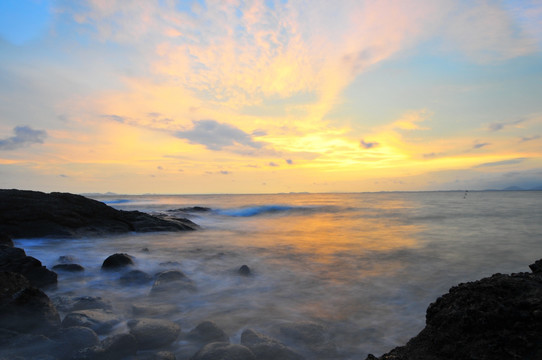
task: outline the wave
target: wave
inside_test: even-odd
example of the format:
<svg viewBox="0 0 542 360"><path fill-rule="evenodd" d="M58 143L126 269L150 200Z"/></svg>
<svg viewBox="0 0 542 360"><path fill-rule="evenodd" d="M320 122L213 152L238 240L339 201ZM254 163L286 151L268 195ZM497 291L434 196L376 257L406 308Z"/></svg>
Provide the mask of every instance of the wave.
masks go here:
<svg viewBox="0 0 542 360"><path fill-rule="evenodd" d="M315 210L315 208L309 207L296 206L280 205L261 205L263 206L258 206L238 208L228 209L221 209L213 211L218 214L223 215L234 217L249 217L261 215L272 214L281 214L295 212L303 212L301 213L311 212Z"/></svg>

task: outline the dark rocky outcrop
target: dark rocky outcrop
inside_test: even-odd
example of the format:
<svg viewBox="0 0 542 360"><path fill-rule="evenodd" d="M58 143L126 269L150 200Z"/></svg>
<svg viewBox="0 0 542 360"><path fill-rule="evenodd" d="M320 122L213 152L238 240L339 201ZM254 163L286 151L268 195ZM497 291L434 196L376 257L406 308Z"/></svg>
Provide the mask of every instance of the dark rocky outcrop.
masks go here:
<svg viewBox="0 0 542 360"><path fill-rule="evenodd" d="M225 342L214 342L206 345L190 358L190 360L255 360L257 359L250 349L242 345L232 344Z"/></svg>
<svg viewBox="0 0 542 360"><path fill-rule="evenodd" d="M242 265L238 270L238 274L244 276L249 276L251 275L251 271L249 267L246 265Z"/></svg>
<svg viewBox="0 0 542 360"><path fill-rule="evenodd" d="M136 338L138 349L154 349L169 345L179 337L181 331L180 326L173 322L168 320L154 319L141 319L137 320L132 320L128 322L128 326L130 329L130 333Z"/></svg>
<svg viewBox="0 0 542 360"><path fill-rule="evenodd" d="M11 237L5 234L0 234L0 245L3 245L9 247L13 247L14 245L13 241L12 241Z"/></svg>
<svg viewBox="0 0 542 360"><path fill-rule="evenodd" d="M111 255L105 259L102 265L101 270L115 270L134 265L133 257L127 254L123 253L116 253Z"/></svg>
<svg viewBox="0 0 542 360"><path fill-rule="evenodd" d="M370 354L366 359L395 360L415 360L474 359L484 360L517 359L542 359L542 286L541 259L530 266L534 273L520 273L508 275L496 274L490 277L452 287L448 293L438 299L428 307L426 315L426 327L404 346L398 347L378 358Z"/></svg>
<svg viewBox="0 0 542 360"><path fill-rule="evenodd" d="M56 285L57 281L57 274L54 272L49 270L38 260L33 257L27 256L24 250L19 248L3 246L0 245L0 271L5 271L19 273L27 278L32 286L43 288L50 286Z"/></svg>
<svg viewBox="0 0 542 360"><path fill-rule="evenodd" d="M119 211L101 202L78 195L54 192L49 194L35 191L13 190L0 190L0 233L7 234L14 238L55 237L67 237L135 232L195 230L198 226L189 220L176 218L164 219L137 211Z"/></svg>
<svg viewBox="0 0 542 360"><path fill-rule="evenodd" d="M188 333L186 337L190 340L201 344L205 344L213 342L229 342L229 338L223 330L217 326L214 322L210 321L204 321L197 326Z"/></svg>

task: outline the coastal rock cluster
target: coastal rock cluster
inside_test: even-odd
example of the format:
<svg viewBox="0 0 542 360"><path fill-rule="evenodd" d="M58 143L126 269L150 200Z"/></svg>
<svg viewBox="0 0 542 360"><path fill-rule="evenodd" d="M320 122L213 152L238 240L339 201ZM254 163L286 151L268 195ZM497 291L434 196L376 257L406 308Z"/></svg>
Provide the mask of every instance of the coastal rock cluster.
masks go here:
<svg viewBox="0 0 542 360"><path fill-rule="evenodd" d="M56 237L88 236L134 232L172 231L195 230L198 226L186 218L165 217L161 218L137 211L123 211L112 208L101 202L78 195L54 192L49 194L35 191L13 190L0 190L0 233L9 235L13 238Z"/></svg>

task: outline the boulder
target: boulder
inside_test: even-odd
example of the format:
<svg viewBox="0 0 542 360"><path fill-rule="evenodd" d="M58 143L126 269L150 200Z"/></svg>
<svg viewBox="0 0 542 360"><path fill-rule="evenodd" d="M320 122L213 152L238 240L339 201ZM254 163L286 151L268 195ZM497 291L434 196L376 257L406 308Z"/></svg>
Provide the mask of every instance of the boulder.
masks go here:
<svg viewBox="0 0 542 360"><path fill-rule="evenodd" d="M101 270L116 270L124 268L128 266L134 266L133 257L125 253L116 253L111 255L105 259L102 265Z"/></svg>
<svg viewBox="0 0 542 360"><path fill-rule="evenodd" d="M138 349L154 349L169 345L179 337L181 330L179 325L169 320L155 319L141 319L137 320L132 320L127 323L131 334L137 339Z"/></svg>
<svg viewBox="0 0 542 360"><path fill-rule="evenodd" d="M2 301L3 305L0 309L0 328L12 330L21 333L44 334L52 334L60 328L60 317L55 307L47 295L39 289L31 287L26 287L21 290L16 292L8 299L4 297ZM7 289L3 289L3 294L8 294L16 289L16 285ZM12 284L18 283L20 280L17 275L17 279L13 278Z"/></svg>
<svg viewBox="0 0 542 360"><path fill-rule="evenodd" d="M214 322L208 321L204 321L197 326L193 329L187 334L186 338L192 341L204 344L215 342L229 342L229 338L224 331L217 326Z"/></svg>
<svg viewBox="0 0 542 360"><path fill-rule="evenodd" d="M56 285L57 281L57 274L54 272L49 270L38 260L32 257L26 255L25 251L22 249L14 247L0 246L0 271L4 271L20 273L26 277L34 287L44 288Z"/></svg>
<svg viewBox="0 0 542 360"><path fill-rule="evenodd" d="M180 292L187 291L195 291L196 288L192 281L185 274L178 270L168 270L162 272L158 274L150 292L151 295L161 295L169 293L176 294Z"/></svg>
<svg viewBox="0 0 542 360"><path fill-rule="evenodd" d="M53 266L52 269L56 271L69 272L80 272L84 271L84 267L78 264L75 264L69 263L67 264L58 264Z"/></svg>
<svg viewBox="0 0 542 360"><path fill-rule="evenodd" d="M137 351L137 344L135 339L132 335L124 333L115 335L102 340L100 344L77 351L71 359L72 360L115 360L127 358L133 359Z"/></svg>
<svg viewBox="0 0 542 360"><path fill-rule="evenodd" d="M62 322L63 327L81 326L90 328L98 334L105 334L111 331L114 326L120 323L121 319L116 315L110 312L98 309L92 309L90 310L80 310L74 311L66 315Z"/></svg>
<svg viewBox="0 0 542 360"><path fill-rule="evenodd" d="M254 354L258 360L302 360L305 358L276 340L250 329L246 329L241 336L241 344L249 348Z"/></svg>
<svg viewBox="0 0 542 360"><path fill-rule="evenodd" d="M249 267L246 265L242 265L238 270L238 274L243 276L247 276L251 275L251 271Z"/></svg>
<svg viewBox="0 0 542 360"><path fill-rule="evenodd" d="M132 270L122 275L119 280L122 285L130 286L131 285L145 285L149 283L153 280L152 276L140 270Z"/></svg>
<svg viewBox="0 0 542 360"><path fill-rule="evenodd" d="M224 342L214 342L206 345L190 358L190 360L255 360L257 359L250 349L242 345L232 344Z"/></svg>
<svg viewBox="0 0 542 360"><path fill-rule="evenodd" d="M0 308L6 305L13 300L11 299L16 293L21 291L26 288L31 286L27 278L20 274L12 272L0 271Z"/></svg>
<svg viewBox="0 0 542 360"><path fill-rule="evenodd" d="M69 359L79 351L86 348L98 345L100 341L96 333L88 327L70 327L61 329L54 338L59 344L57 350L57 357Z"/></svg>
<svg viewBox="0 0 542 360"><path fill-rule="evenodd" d="M9 247L14 247L14 244L10 236L6 235L8 234L0 234L0 245L1 245Z"/></svg>
<svg viewBox="0 0 542 360"><path fill-rule="evenodd" d="M123 211L112 208L101 202L78 195L57 192L48 194L42 192L17 190L0 190L0 233L10 234L14 238L57 237L91 236L117 233L195 230L197 225L186 219L168 219L156 217L137 211Z"/></svg>
<svg viewBox="0 0 542 360"><path fill-rule="evenodd" d="M439 298L428 307L426 314L426 327L404 346L398 347L378 358L370 354L366 359L395 360L417 359L421 360L468 359L490 360L511 359L542 359L542 285L542 277L537 266L530 266L534 273L521 273L508 275L496 274L490 277L452 287L448 293Z"/></svg>

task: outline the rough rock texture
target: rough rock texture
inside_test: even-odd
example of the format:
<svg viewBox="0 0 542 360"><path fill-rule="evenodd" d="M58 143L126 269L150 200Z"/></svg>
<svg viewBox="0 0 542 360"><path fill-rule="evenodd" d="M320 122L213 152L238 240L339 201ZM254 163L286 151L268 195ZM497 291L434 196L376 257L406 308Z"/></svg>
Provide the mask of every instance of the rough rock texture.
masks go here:
<svg viewBox="0 0 542 360"><path fill-rule="evenodd" d="M188 333L186 337L190 340L198 343L205 344L215 342L229 342L229 338L224 331L217 326L214 322L208 321L204 321L197 326Z"/></svg>
<svg viewBox="0 0 542 360"><path fill-rule="evenodd" d="M214 342L206 345L190 358L190 360L255 360L257 359L250 349L242 345L232 344L224 342Z"/></svg>
<svg viewBox="0 0 542 360"><path fill-rule="evenodd" d="M31 287L26 287L7 298L3 298L0 310L0 328L11 330L21 333L44 334L48 334L53 333L60 328L60 317L56 309L51 301L45 293L39 289ZM7 293L12 292L16 287L11 287ZM11 283L20 281L16 279Z"/></svg>
<svg viewBox="0 0 542 360"><path fill-rule="evenodd" d="M282 344L276 340L265 335L259 333L251 329L246 329L241 336L241 344L249 348L254 354L258 360L302 360L305 358L298 354L291 349Z"/></svg>
<svg viewBox="0 0 542 360"><path fill-rule="evenodd" d="M142 319L138 320L133 320L128 322L128 326L130 329L130 333L137 339L138 349L154 349L168 345L177 339L181 331L180 326L173 322L168 320L154 319Z"/></svg>
<svg viewBox="0 0 542 360"><path fill-rule="evenodd" d="M426 315L426 327L405 345L394 349L390 352L381 356L380 360L399 360L414 359L418 360L471 359L487 360L512 359L542 359L542 274L540 270L541 260L530 266L535 273L521 273L508 275L498 274L478 281L461 284L450 289L449 293L441 297L428 307ZM378 359L370 354L367 359Z"/></svg>
<svg viewBox="0 0 542 360"><path fill-rule="evenodd" d="M84 271L84 267L78 264L73 264L69 263L67 264L58 264L53 266L52 269L56 271L71 272L80 272Z"/></svg>
<svg viewBox="0 0 542 360"><path fill-rule="evenodd" d="M163 219L137 211L119 211L100 202L78 195L57 192L48 194L34 191L14 190L0 190L0 232L15 238L56 237L68 237L133 232L176 231L197 229L197 225L186 219Z"/></svg>
<svg viewBox="0 0 542 360"><path fill-rule="evenodd" d="M195 291L196 289L194 284L185 274L180 271L176 270L168 270L158 274L156 279L152 286L150 294L153 295L163 295L169 293L178 293L182 291Z"/></svg>
<svg viewBox="0 0 542 360"><path fill-rule="evenodd" d="M38 260L27 255L23 249L13 247L9 247L0 245L0 271L5 271L19 273L27 278L32 286L43 288L50 286L56 285L57 281L57 274L54 272L49 270Z"/></svg>
<svg viewBox="0 0 542 360"><path fill-rule="evenodd" d="M111 255L105 259L102 265L101 270L115 270L134 265L133 257L125 253L116 253Z"/></svg>
<svg viewBox="0 0 542 360"><path fill-rule="evenodd" d="M93 309L91 310L80 310L69 313L63 320L62 323L62 327L80 326L87 327L99 334L107 334L114 326L118 324L121 320L118 316L110 312L98 309Z"/></svg>

